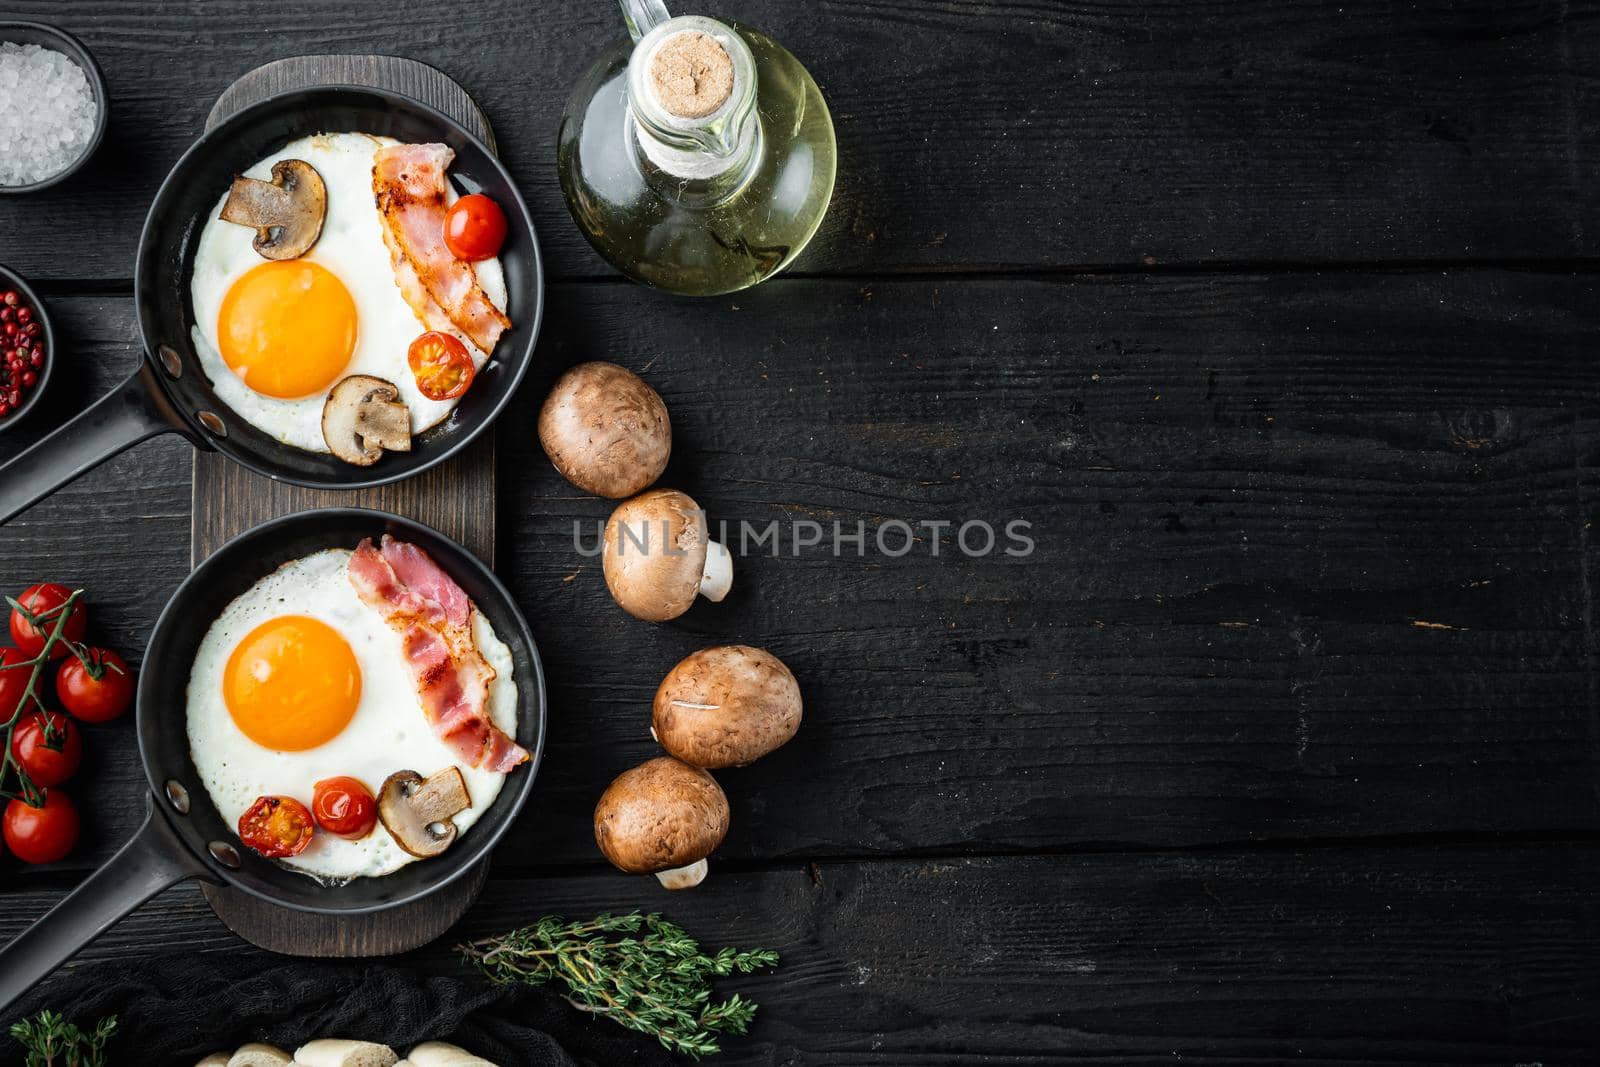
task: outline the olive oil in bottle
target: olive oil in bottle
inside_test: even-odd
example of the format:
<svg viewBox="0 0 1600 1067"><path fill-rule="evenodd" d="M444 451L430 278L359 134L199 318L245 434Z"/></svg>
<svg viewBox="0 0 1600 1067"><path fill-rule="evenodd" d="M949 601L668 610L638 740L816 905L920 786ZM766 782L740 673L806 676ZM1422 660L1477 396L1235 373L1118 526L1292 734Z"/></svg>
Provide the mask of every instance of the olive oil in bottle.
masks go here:
<svg viewBox="0 0 1600 1067"><path fill-rule="evenodd" d="M835 138L827 106L810 74L784 47L755 29L696 16L670 17L660 0L620 0L632 37L605 52L579 81L561 121L557 152L562 186L574 220L597 251L616 268L639 281L683 295L712 295L746 289L789 265L815 233L829 203L835 176Z"/></svg>

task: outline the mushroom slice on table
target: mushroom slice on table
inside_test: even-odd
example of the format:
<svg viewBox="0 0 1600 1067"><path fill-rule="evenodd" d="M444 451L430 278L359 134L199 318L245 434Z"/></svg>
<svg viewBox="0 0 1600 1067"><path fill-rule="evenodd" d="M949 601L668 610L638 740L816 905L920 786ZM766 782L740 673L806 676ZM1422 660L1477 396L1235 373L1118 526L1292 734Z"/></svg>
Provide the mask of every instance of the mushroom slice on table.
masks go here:
<svg viewBox="0 0 1600 1067"><path fill-rule="evenodd" d="M498 1067L495 1064L456 1046L442 1042L433 1041L423 1043L412 1049L403 1063L408 1063L415 1067Z"/></svg>
<svg viewBox="0 0 1600 1067"><path fill-rule="evenodd" d="M616 500L636 494L654 483L665 469L671 452L671 427L667 409L659 394L633 372L610 362L589 362L572 367L556 382L541 409L537 426L541 444L557 470L578 489Z"/></svg>
<svg viewBox="0 0 1600 1067"><path fill-rule="evenodd" d="M657 688L652 707L652 732L660 744L675 757L694 766L713 769L746 765L782 746L794 736L802 719L802 698L794 675L777 657L763 649L736 645L714 647L695 652L678 663Z"/></svg>
<svg viewBox="0 0 1600 1067"><path fill-rule="evenodd" d="M629 614L647 621L670 621L686 612L698 594L716 602L724 599L732 583L732 556L723 545L710 539L703 510L688 495L676 490L660 489L647 492L623 502L613 512L605 527L602 562L605 579L613 598Z"/></svg>
<svg viewBox="0 0 1600 1067"><path fill-rule="evenodd" d="M219 216L222 220L254 228L257 232L251 245L259 255L272 260L294 259L307 253L319 239L326 213L327 195L323 179L310 163L298 159L283 159L273 165L271 182L236 176Z"/></svg>
<svg viewBox="0 0 1600 1067"><path fill-rule="evenodd" d="M728 831L730 812L725 794L709 773L670 757L657 757L618 776L605 791L594 810L595 839L604 856L617 868L627 873L653 873L668 890L698 886L708 872L707 858L720 844Z"/></svg>
<svg viewBox="0 0 1600 1067"><path fill-rule="evenodd" d="M293 1063L307 1067L395 1067L400 1057L388 1046L373 1042L339 1039L320 1039L312 1041L296 1050Z"/></svg>
<svg viewBox="0 0 1600 1067"><path fill-rule="evenodd" d="M471 798L460 770L451 766L425 779L417 771L405 770L393 773L382 784L378 797L379 819L398 845L409 854L418 858L429 858L444 853L454 842L459 832L451 817L471 806Z"/></svg>
<svg viewBox="0 0 1600 1067"><path fill-rule="evenodd" d="M238 1048L226 1061L227 1067L285 1067L294 1062L290 1054L275 1046L262 1043L249 1043Z"/></svg>
<svg viewBox="0 0 1600 1067"><path fill-rule="evenodd" d="M409 410L393 382L368 375L351 375L336 383L326 398L322 418L322 429L325 442L336 457L352 465L367 466L376 463L385 450L407 452L411 449L411 427Z"/></svg>

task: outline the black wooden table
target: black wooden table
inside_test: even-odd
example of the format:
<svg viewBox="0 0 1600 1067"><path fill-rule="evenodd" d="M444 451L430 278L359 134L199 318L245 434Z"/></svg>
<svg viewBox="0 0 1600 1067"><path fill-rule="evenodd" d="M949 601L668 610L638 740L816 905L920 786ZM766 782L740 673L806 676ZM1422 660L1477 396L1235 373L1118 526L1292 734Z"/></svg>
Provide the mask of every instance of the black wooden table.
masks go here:
<svg viewBox="0 0 1600 1067"><path fill-rule="evenodd" d="M438 3L43 0L6 11L62 24L95 51L116 100L107 142L85 174L47 195L0 201L0 259L36 281L53 310L72 372L53 400L66 412L134 366L131 262L146 205L224 85L260 61L310 50L409 54L454 74L483 104L536 215L552 280L538 366L499 428L499 568L529 615L550 673L550 742L535 796L461 930L487 934L545 914L660 907L709 942L772 945L785 955L779 971L744 982L763 1014L721 1063L1381 1062L1595 1063L1600 1054L1600 683L1595 627L1600 508L1600 4L1585 2L1156 4L745 0L722 10L768 29L808 63L833 105L842 162L832 213L796 272L739 296L690 303L620 282L581 241L555 181L555 126L570 83L621 27L610 3L483 0L441 20ZM608 512L552 472L532 432L537 403L562 367L593 357L647 369L672 411L677 443L667 479L731 523L1031 522L1032 554L968 558L925 525L912 552L746 555L732 600L658 628L622 616L570 532ZM770 646L801 678L808 709L798 740L758 767L725 774L734 827L705 887L674 896L604 866L589 835L591 805L609 777L655 751L643 724L655 683L688 650L732 639ZM189 452L168 440L139 447L0 530L0 590L50 578L88 587L103 639L135 652L188 565ZM92 730L86 838L71 860L49 869L0 866L0 939L40 914L132 831L143 784L127 724ZM249 952L186 886L161 896L86 951L78 966L161 951ZM416 967L452 966L443 943L405 958Z"/></svg>

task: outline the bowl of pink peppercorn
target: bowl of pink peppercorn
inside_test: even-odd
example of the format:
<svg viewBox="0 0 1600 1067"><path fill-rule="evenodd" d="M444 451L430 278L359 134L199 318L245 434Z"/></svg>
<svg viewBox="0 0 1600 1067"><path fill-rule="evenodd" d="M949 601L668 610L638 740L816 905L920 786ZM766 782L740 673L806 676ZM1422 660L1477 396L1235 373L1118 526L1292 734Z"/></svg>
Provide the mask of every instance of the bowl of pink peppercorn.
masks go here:
<svg viewBox="0 0 1600 1067"><path fill-rule="evenodd" d="M10 269L0 266L0 433L17 424L34 408L45 391L55 359L54 338L44 306L23 279Z"/></svg>

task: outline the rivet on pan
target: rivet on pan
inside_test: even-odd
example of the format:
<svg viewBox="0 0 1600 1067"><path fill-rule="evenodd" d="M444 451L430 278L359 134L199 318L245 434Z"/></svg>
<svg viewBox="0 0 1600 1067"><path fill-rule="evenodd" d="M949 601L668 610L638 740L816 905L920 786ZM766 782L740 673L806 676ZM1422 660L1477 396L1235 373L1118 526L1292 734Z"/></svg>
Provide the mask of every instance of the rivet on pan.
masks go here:
<svg viewBox="0 0 1600 1067"><path fill-rule="evenodd" d="M179 813L187 815L189 813L191 804L189 795L185 787L176 780L169 780L164 783L164 788L166 796L173 809Z"/></svg>
<svg viewBox="0 0 1600 1067"><path fill-rule="evenodd" d="M158 354L163 367L168 375L175 379L180 378L182 373L182 365L180 357L174 349L167 345L161 345L158 349Z"/></svg>
<svg viewBox="0 0 1600 1067"><path fill-rule="evenodd" d="M223 865L231 869L238 869L241 865L240 855L234 846L224 841L209 841L208 849L213 858Z"/></svg>
<svg viewBox="0 0 1600 1067"><path fill-rule="evenodd" d="M220 417L210 411L201 411L197 413L197 418L206 429L216 436L227 437L227 429Z"/></svg>

